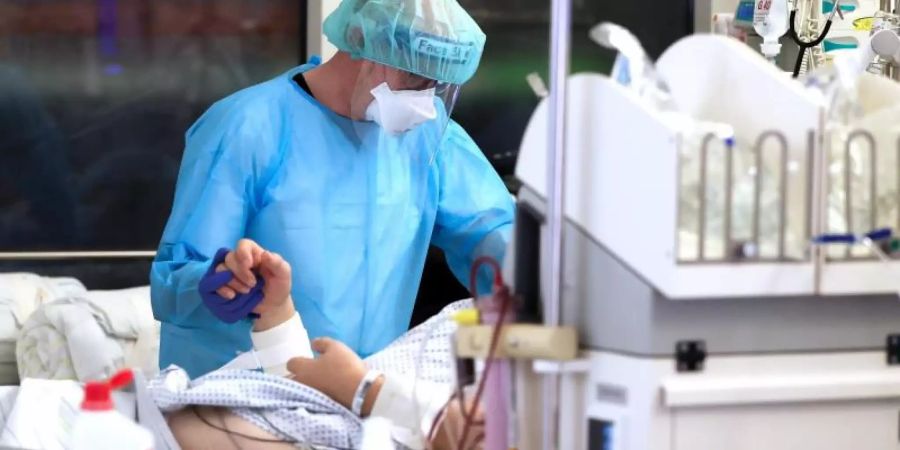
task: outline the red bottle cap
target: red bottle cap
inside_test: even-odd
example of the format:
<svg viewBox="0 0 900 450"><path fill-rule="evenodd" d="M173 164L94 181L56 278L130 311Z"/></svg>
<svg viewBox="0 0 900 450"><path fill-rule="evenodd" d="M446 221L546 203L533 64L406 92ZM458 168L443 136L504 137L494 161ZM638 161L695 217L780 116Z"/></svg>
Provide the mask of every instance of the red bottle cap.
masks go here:
<svg viewBox="0 0 900 450"><path fill-rule="evenodd" d="M111 397L111 389L108 382L88 382L85 386L85 396L80 408L84 411L105 411L112 410L114 407Z"/></svg>
<svg viewBox="0 0 900 450"><path fill-rule="evenodd" d="M129 369L123 369L115 374L109 379L109 383L112 389L119 389L128 385L132 383L133 379L133 372Z"/></svg>
<svg viewBox="0 0 900 450"><path fill-rule="evenodd" d="M133 379L133 373L130 369L125 369L116 373L107 381L94 381L86 383L85 388L85 394L80 408L85 411L108 411L114 409L114 405L111 396L111 390L121 388L131 383Z"/></svg>

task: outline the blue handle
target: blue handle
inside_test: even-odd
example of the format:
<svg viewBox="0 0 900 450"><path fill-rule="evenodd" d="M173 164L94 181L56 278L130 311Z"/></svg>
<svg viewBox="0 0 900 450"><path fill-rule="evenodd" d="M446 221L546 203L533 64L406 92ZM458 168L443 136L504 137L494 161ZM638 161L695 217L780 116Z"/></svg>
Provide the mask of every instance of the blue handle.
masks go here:
<svg viewBox="0 0 900 450"><path fill-rule="evenodd" d="M869 232L865 236L871 240L876 241L884 240L892 238L892 232L891 228L881 228Z"/></svg>
<svg viewBox="0 0 900 450"><path fill-rule="evenodd" d="M816 237L813 241L814 243L819 244L830 244L837 243L852 244L856 242L856 237L851 234L826 234Z"/></svg>
<svg viewBox="0 0 900 450"><path fill-rule="evenodd" d="M830 234L823 234L813 239L813 243L818 244L833 244L837 243L848 244L853 244L862 240L861 237L847 233L834 233ZM881 228L870 231L863 236L873 241L879 241L889 239L892 237L892 228Z"/></svg>

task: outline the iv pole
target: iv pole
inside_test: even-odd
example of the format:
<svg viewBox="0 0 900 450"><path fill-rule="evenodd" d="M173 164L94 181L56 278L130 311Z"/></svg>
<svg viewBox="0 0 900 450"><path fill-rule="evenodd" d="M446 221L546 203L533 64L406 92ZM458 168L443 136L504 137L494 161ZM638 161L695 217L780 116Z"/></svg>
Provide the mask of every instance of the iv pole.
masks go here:
<svg viewBox="0 0 900 450"><path fill-rule="evenodd" d="M547 194L548 228L550 240L550 268L549 291L544 303L544 321L546 326L558 326L560 322L560 306L562 294L562 280L563 210L564 163L566 111L566 86L569 69L569 54L571 27L571 0L551 0L551 33L549 70L550 74L548 140ZM542 442L544 450L555 450L558 445L558 410L559 380L557 374L545 374L543 381Z"/></svg>
<svg viewBox="0 0 900 450"><path fill-rule="evenodd" d="M880 10L892 14L896 14L897 4L896 0L880 0ZM885 64L884 69L884 75L888 77L894 79L900 79L898 71L898 68L890 64Z"/></svg>

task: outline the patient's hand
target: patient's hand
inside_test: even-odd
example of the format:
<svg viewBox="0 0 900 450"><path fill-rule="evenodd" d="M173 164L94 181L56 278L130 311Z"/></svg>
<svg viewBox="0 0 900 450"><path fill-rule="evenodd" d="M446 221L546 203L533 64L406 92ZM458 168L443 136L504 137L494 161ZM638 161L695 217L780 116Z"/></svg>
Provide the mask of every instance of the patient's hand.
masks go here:
<svg viewBox="0 0 900 450"><path fill-rule="evenodd" d="M263 288L264 297L262 301L253 311L262 316L275 311L285 310L288 305L291 313L293 313L293 303L290 296L292 283L291 276L291 267L281 256L275 253L266 251L262 255L258 267L259 274L265 279L265 284Z"/></svg>
<svg viewBox="0 0 900 450"><path fill-rule="evenodd" d="M368 370L364 363L351 349L341 342L328 338L322 338L312 341L312 348L321 355L317 359L293 358L287 364L288 370L294 375L294 379L325 394L345 407L349 409L357 388ZM369 391L362 408L363 416L367 416L383 383L383 376L375 382Z"/></svg>
<svg viewBox="0 0 900 450"><path fill-rule="evenodd" d="M218 265L215 271L220 272L227 270L231 271L235 277L230 282L215 292L227 299L233 299L237 293L248 293L257 281L253 271L257 271L267 282L263 288L264 300L254 312L261 314L268 310L275 309L289 298L291 287L291 269L289 264L277 254L266 250L250 239L241 239L237 244L234 250L228 253L223 264Z"/></svg>
<svg viewBox="0 0 900 450"><path fill-rule="evenodd" d="M229 270L234 274L234 279L225 286L217 290L218 294L229 299L234 298L237 292L246 293L257 283L253 271L257 271L265 280L263 288L263 301L252 311L261 317L254 322L254 331L264 331L280 324L290 319L294 314L294 306L290 296L292 284L290 265L279 255L264 249L252 240L242 239L238 243L234 251L227 253L224 263L215 268L217 272Z"/></svg>

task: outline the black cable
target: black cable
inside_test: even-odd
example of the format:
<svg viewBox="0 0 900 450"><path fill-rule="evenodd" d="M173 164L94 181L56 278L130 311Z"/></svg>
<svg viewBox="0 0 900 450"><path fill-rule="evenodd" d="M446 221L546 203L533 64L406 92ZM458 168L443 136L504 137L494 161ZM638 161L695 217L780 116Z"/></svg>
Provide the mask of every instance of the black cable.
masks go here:
<svg viewBox="0 0 900 450"><path fill-rule="evenodd" d="M204 424L219 431L227 433L231 435L242 437L253 441L269 443L295 443L284 440L261 438L230 430L225 427L219 426L214 424L205 418L198 410L196 405L192 405L191 410Z"/></svg>
<svg viewBox="0 0 900 450"><path fill-rule="evenodd" d="M289 441L284 441L289 443L298 444L303 444L312 447L323 447L332 449L337 450L353 450L355 449L340 447L336 447L329 445L319 444L292 439ZM263 413L257 412L257 416L261 418L268 425L274 430L278 433L285 436L289 436L289 434L284 432L278 427L273 424Z"/></svg>
<svg viewBox="0 0 900 450"><path fill-rule="evenodd" d="M255 437L219 426L212 423L202 416L197 409L196 405L192 405L191 410L203 423L210 427L227 434L244 438L253 441L264 443L276 443L301 444L315 448L327 448L337 450L353 450L355 449L322 444L318 444L304 441L300 441L292 438L282 439L271 439ZM285 436L291 436L284 432L276 426L261 413L256 414L274 430L278 433Z"/></svg>
<svg viewBox="0 0 900 450"><path fill-rule="evenodd" d="M798 78L803 59L808 49L819 45L824 40L830 29L832 22L831 17L827 20L824 29L816 39L810 42L806 42L801 39L797 33L795 26L795 18L797 10L795 9L791 11L789 18L789 34L791 38L799 47L799 52L795 64L793 74L793 78Z"/></svg>

